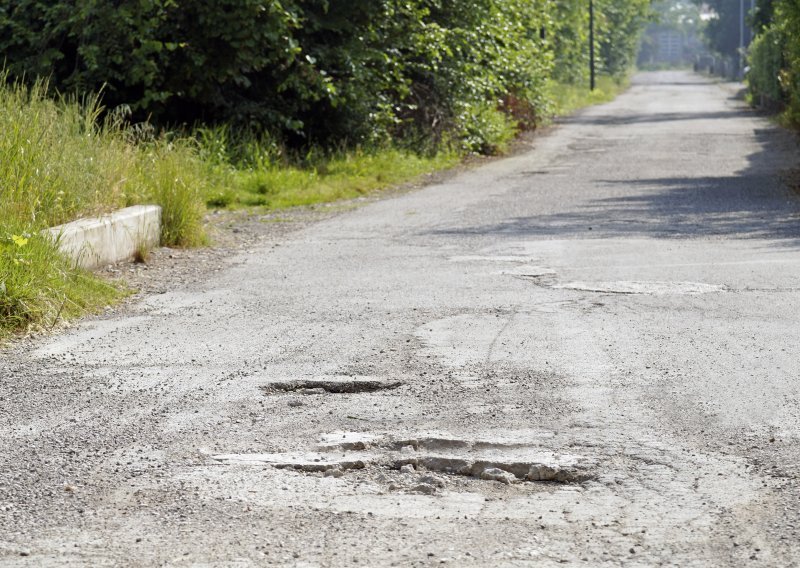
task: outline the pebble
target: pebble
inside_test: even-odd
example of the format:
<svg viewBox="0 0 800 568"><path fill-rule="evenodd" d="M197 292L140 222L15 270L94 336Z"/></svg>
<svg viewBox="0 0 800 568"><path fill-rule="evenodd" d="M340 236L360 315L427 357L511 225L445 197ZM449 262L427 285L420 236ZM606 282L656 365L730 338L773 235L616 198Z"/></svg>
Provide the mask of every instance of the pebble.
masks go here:
<svg viewBox="0 0 800 568"><path fill-rule="evenodd" d="M403 465L400 469L400 472L404 474L412 474L416 472L415 467L411 464L405 464L407 465Z"/></svg>
<svg viewBox="0 0 800 568"><path fill-rule="evenodd" d="M412 488L412 492L424 494L429 495L434 495L437 489L435 486L423 483L422 483Z"/></svg>
<svg viewBox="0 0 800 568"><path fill-rule="evenodd" d="M430 474L424 476L420 479L420 483L428 484L429 485L440 488L445 488L445 481L441 477L434 475Z"/></svg>
<svg viewBox="0 0 800 568"><path fill-rule="evenodd" d="M480 479L487 480L496 481L507 484L511 484L516 478L514 475L498 468L486 468L480 475Z"/></svg>
<svg viewBox="0 0 800 568"><path fill-rule="evenodd" d="M344 473L341 469L337 468L330 468L332 469L328 469L324 472L324 476L327 477L339 478L343 476L345 474Z"/></svg>

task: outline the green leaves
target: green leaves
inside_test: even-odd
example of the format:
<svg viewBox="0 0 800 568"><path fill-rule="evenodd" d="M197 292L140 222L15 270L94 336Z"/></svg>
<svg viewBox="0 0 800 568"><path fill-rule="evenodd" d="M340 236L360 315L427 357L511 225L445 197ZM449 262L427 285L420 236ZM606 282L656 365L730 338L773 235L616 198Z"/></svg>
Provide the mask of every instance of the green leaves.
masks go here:
<svg viewBox="0 0 800 568"><path fill-rule="evenodd" d="M751 68L747 76L748 84L755 103L774 109L784 109L784 121L796 128L800 126L800 42L796 41L800 33L800 4L794 0L762 0L757 3L755 12L751 16L758 33L749 49L748 61Z"/></svg>
<svg viewBox="0 0 800 568"><path fill-rule="evenodd" d="M0 11L0 49L6 57L12 78L48 76L58 91L96 91L105 85L103 102L110 108L125 104L133 110L133 120L153 120L163 125L228 122L246 130L267 131L294 147L318 144L328 147L379 145L391 140L419 150L453 141L468 149L496 147L492 140L475 140L476 133L507 132L505 119L531 127L548 111L545 86L550 79L580 81L587 67L587 0L195 0L186 3L173 0L53 0L8 0L9 7ZM608 73L621 74L629 66L649 0L595 0L598 5L598 50Z"/></svg>

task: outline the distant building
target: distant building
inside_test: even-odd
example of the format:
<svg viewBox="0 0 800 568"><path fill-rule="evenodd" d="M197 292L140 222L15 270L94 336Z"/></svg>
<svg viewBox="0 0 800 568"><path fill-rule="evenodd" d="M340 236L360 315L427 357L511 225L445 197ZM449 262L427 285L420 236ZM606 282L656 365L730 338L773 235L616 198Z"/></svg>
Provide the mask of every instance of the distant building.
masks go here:
<svg viewBox="0 0 800 568"><path fill-rule="evenodd" d="M654 36L656 49L655 56L655 60L660 63L679 64L685 61L684 53L685 41L685 35L681 32L676 30L668 29L655 32Z"/></svg>

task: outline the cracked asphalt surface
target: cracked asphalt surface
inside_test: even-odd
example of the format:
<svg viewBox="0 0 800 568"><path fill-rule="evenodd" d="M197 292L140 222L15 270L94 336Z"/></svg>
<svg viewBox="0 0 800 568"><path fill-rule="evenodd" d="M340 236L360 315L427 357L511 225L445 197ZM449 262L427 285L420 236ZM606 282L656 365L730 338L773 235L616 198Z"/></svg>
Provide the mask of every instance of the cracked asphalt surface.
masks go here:
<svg viewBox="0 0 800 568"><path fill-rule="evenodd" d="M200 279L144 296L124 309L84 322L56 337L20 342L0 356L0 566L441 566L800 566L800 386L798 356L800 292L800 197L787 186L798 155L795 139L744 107L729 88L683 72L638 75L631 89L612 103L587 110L538 138L530 151L482 166L421 190L393 196L261 241Z"/></svg>

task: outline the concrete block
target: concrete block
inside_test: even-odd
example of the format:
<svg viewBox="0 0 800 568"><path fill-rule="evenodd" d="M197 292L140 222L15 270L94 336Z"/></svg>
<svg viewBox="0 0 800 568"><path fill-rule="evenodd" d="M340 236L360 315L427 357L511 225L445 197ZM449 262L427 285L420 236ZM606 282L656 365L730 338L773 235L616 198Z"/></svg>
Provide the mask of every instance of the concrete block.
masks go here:
<svg viewBox="0 0 800 568"><path fill-rule="evenodd" d="M74 260L78 266L89 269L133 259L140 248L153 248L159 246L161 223L161 207L154 205L141 205L126 208L103 217L82 219L52 228L48 230L58 244L60 250Z"/></svg>

